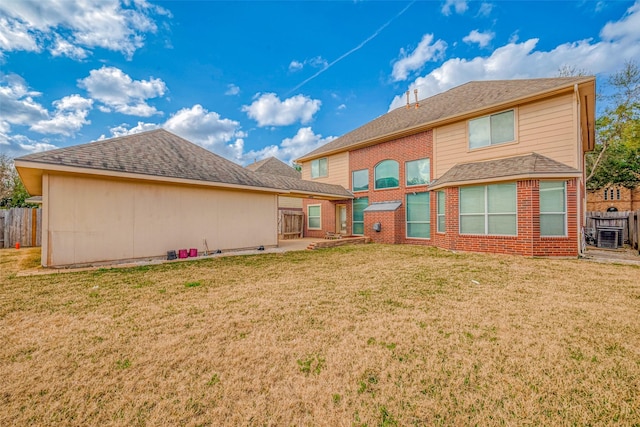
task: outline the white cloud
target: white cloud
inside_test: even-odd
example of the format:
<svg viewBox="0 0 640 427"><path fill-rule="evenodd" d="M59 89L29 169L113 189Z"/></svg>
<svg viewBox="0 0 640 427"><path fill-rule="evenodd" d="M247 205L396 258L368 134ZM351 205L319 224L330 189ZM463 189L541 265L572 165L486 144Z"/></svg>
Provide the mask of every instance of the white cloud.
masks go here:
<svg viewBox="0 0 640 427"><path fill-rule="evenodd" d="M273 93L268 93L264 94L257 94L253 103L242 107L242 111L247 113L249 117L257 121L259 127L270 126L283 126L290 125L299 121L304 124L312 120L313 116L319 109L321 105L321 101L312 99L302 95L297 95L282 101Z"/></svg>
<svg viewBox="0 0 640 427"><path fill-rule="evenodd" d="M472 30L468 35L463 38L463 42L471 44L472 43L476 43L482 48L486 47L491 41L495 37L495 33L489 31L482 33L477 30Z"/></svg>
<svg viewBox="0 0 640 427"><path fill-rule="evenodd" d="M162 113L157 111L155 107L149 106L145 100L163 95L166 91L166 84L160 79L152 78L148 80L134 80L118 68L104 66L100 69L90 71L90 76L78 81L78 86L87 90L91 97L119 113L144 117ZM104 113L109 111L100 108Z"/></svg>
<svg viewBox="0 0 640 427"><path fill-rule="evenodd" d="M410 90L418 88L420 98L431 96L472 80L528 78L551 77L556 75L563 66L570 65L578 69L583 69L595 74L615 72L623 67L625 61L640 57L640 3L635 3L620 20L606 24L600 32L601 40L586 39L575 42L562 44L548 51L535 50L539 39L530 39L518 44L517 39L493 51L491 55L483 57L479 56L471 59L451 58L425 76L420 77L408 86ZM392 101L390 110L404 105L403 95L397 95Z"/></svg>
<svg viewBox="0 0 640 427"><path fill-rule="evenodd" d="M53 56L65 56L74 59L79 60L84 59L88 57L88 52L84 49L69 42L57 36L54 46L49 50Z"/></svg>
<svg viewBox="0 0 640 427"><path fill-rule="evenodd" d="M493 9L493 4L484 2L480 5L477 16L481 16L488 17L491 13Z"/></svg>
<svg viewBox="0 0 640 427"><path fill-rule="evenodd" d="M30 153L42 152L58 148L57 146L46 142L37 142L32 141L28 142L17 143L21 149Z"/></svg>
<svg viewBox="0 0 640 427"><path fill-rule="evenodd" d="M115 127L111 128L110 127L111 137L118 137L130 135L138 133L157 129L161 127L161 125L153 123L138 122L136 126L129 129L125 123ZM106 139L106 136L102 135L99 140Z"/></svg>
<svg viewBox="0 0 640 427"><path fill-rule="evenodd" d="M46 48L56 55L66 55L76 59L81 58L77 55L81 50L99 48L122 52L130 60L136 50L144 45L145 34L157 32L157 25L151 16L158 15L171 15L161 7L152 5L143 0L102 0L100 1L8 1L0 2L0 11L4 16L0 21L0 50L5 51L40 51ZM59 41L63 36L65 44L71 47L62 48Z"/></svg>
<svg viewBox="0 0 640 427"><path fill-rule="evenodd" d="M406 80L410 72L419 70L429 61L434 61L439 59L443 56L447 46L446 41L438 40L434 43L434 34L425 34L413 52L409 53L404 49L400 49L400 59L393 64L392 76L394 81Z"/></svg>
<svg viewBox="0 0 640 427"><path fill-rule="evenodd" d="M294 72L302 70L304 67L304 63L298 62L300 61L293 60L289 65L289 70L290 72Z"/></svg>
<svg viewBox="0 0 640 427"><path fill-rule="evenodd" d="M0 75L0 122L3 129L8 129L7 126L12 125L30 125L40 120L48 119L48 111L33 99L41 95L39 92L29 90L27 84L20 76L13 74L9 74L4 76Z"/></svg>
<svg viewBox="0 0 640 427"><path fill-rule="evenodd" d="M184 108L175 113L165 123L153 123L139 122L135 127L129 128L124 124L111 128L111 137L124 136L155 129L163 128L207 149L236 162L240 160L244 146L242 138L247 134L241 131L239 122L230 119L222 118L217 112L210 112L197 103L192 108ZM105 139L104 135L99 139Z"/></svg>
<svg viewBox="0 0 640 427"><path fill-rule="evenodd" d="M329 66L328 61L320 56L318 56L308 59L307 59L302 62L295 60L291 61L289 65L289 72L296 72L301 70L307 65L312 66L310 67L323 69Z"/></svg>
<svg viewBox="0 0 640 427"><path fill-rule="evenodd" d="M278 145L267 146L260 150L253 150L248 152L242 156L242 162L246 164L252 162L257 159L261 159L274 156L286 163L290 163L297 158L337 138L332 136L324 138L319 134L315 134L310 127L303 127L298 130L295 136L291 138L286 138Z"/></svg>
<svg viewBox="0 0 640 427"><path fill-rule="evenodd" d="M348 107L344 104L340 104L337 108L339 110L343 110L347 108Z"/></svg>
<svg viewBox="0 0 640 427"><path fill-rule="evenodd" d="M87 118L90 110L92 109L93 101L89 99L84 98L76 94L75 95L67 96L53 103L55 110L53 117L45 120L41 120L33 124L30 129L36 132L44 134L58 134L67 136L71 136L85 125L91 123Z"/></svg>
<svg viewBox="0 0 640 427"><path fill-rule="evenodd" d="M239 94L240 93L240 89L237 85L233 84L228 84L227 86L227 90L225 93L225 95L230 96L234 96Z"/></svg>
<svg viewBox="0 0 640 427"><path fill-rule="evenodd" d="M444 4L441 9L442 14L449 16L452 12L452 8L454 9L455 13L459 14L463 14L468 8L467 1L465 0L446 0Z"/></svg>
<svg viewBox="0 0 640 427"><path fill-rule="evenodd" d="M17 50L32 51L39 52L40 48L37 43L35 37L31 34L29 34L27 25L15 20L4 17L0 17L0 51L8 51Z"/></svg>

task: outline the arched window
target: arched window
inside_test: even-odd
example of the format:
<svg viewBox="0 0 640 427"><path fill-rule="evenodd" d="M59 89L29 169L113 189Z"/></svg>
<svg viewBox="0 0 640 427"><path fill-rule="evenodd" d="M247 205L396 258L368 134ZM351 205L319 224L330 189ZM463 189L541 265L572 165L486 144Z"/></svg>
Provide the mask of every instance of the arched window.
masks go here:
<svg viewBox="0 0 640 427"><path fill-rule="evenodd" d="M399 166L398 162L391 160L384 160L376 165L374 170L375 180L375 189L395 188L399 187Z"/></svg>

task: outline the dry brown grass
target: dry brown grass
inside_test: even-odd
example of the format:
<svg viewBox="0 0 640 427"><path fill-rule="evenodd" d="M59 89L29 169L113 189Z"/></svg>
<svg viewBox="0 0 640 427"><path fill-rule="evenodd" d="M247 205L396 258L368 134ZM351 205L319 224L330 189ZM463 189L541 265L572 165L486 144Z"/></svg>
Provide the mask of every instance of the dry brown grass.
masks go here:
<svg viewBox="0 0 640 427"><path fill-rule="evenodd" d="M214 425L325 426L496 425L638 425L640 421L640 267L597 264L574 260L551 260L492 255L455 254L429 248L372 244L308 252L232 257L147 267L16 278L15 270L34 266L35 250L0 250L0 425Z"/></svg>

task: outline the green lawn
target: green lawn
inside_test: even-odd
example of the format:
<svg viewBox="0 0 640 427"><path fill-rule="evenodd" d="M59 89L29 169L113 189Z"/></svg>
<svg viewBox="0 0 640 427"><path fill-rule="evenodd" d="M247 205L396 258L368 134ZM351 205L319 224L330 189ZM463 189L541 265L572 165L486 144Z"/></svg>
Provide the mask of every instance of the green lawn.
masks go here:
<svg viewBox="0 0 640 427"><path fill-rule="evenodd" d="M257 426L565 425L640 425L640 268L636 266L493 255L457 254L431 248L369 244L323 250L220 258L143 267L17 278L15 272L38 264L38 255L35 249L0 249L0 425L86 425Z"/></svg>

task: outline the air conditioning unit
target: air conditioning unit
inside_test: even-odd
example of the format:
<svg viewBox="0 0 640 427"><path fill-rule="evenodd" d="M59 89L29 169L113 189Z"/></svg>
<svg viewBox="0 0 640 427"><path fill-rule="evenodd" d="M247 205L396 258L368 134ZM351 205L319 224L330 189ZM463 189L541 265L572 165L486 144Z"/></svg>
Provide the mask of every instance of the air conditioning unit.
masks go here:
<svg viewBox="0 0 640 427"><path fill-rule="evenodd" d="M621 235L620 230L602 228L604 229L598 229L597 247L601 248L616 249L619 247L619 242Z"/></svg>

